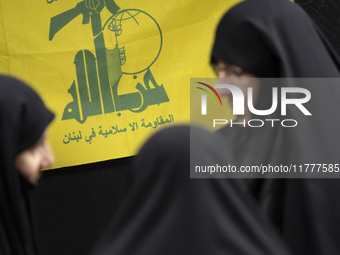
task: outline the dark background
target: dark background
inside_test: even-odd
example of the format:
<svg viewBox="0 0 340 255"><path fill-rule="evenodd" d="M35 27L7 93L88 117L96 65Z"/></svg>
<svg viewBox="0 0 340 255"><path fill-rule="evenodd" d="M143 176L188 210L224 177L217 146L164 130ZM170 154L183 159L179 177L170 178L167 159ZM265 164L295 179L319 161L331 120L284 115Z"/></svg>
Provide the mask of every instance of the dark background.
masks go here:
<svg viewBox="0 0 340 255"><path fill-rule="evenodd" d="M105 228L114 212L117 208L126 189L126 182L129 166L133 157L79 166L46 171L43 172L39 187L31 193L32 215L36 235L39 254L46 255L77 255L87 254ZM301 5L321 28L340 56L340 0L297 0L295 2Z"/></svg>
<svg viewBox="0 0 340 255"><path fill-rule="evenodd" d="M125 191L125 184L129 165L133 157L120 159L66 168L44 171L38 187L31 193L32 216L39 254L44 255L78 255L87 254L101 234L105 228L117 207L121 198Z"/></svg>

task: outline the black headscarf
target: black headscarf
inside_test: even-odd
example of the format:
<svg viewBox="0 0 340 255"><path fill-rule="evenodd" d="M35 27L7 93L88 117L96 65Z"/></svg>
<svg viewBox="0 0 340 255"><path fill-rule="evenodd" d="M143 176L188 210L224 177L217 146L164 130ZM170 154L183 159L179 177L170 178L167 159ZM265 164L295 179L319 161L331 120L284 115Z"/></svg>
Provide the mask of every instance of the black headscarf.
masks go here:
<svg viewBox="0 0 340 255"><path fill-rule="evenodd" d="M122 206L114 216L113 220L92 254L105 255L121 254L156 255L192 254L199 255L212 254L216 255L229 254L289 254L287 250L263 212L256 205L254 200L237 180L217 179L190 179L189 162L190 156L196 158L195 162L203 165L212 162L224 163L229 161L225 157L224 146L215 135L198 128L185 126L179 126L163 130L152 137L143 147L135 159L131 173L130 189ZM190 146L195 149L190 151Z"/></svg>
<svg viewBox="0 0 340 255"><path fill-rule="evenodd" d="M247 0L228 11L221 21L216 32L216 38L212 53L212 61L221 60L229 64L239 66L245 71L258 77L299 78L339 78L339 60L324 36L303 10L297 5L287 0ZM262 128L258 129L246 128L225 128L220 131L227 139L226 143L229 148L233 148L229 153L235 155L238 164L245 164L254 165L260 163L338 163L340 121L337 112L340 107L339 99L340 93L340 86L330 85L324 82L317 86L309 87L307 83L301 86L311 90L313 100L307 105L313 116L309 118L301 117L297 111L289 110L285 118L299 120L299 126L293 129L275 128ZM258 179L249 183L252 191L267 211L289 245L296 254L339 254L340 248L340 232L338 227L340 223L340 179ZM266 86L261 86L257 109L271 102L270 92L273 84ZM294 86L294 82L288 83L282 86ZM274 119L281 116L269 116ZM262 118L258 116L253 118Z"/></svg>
<svg viewBox="0 0 340 255"><path fill-rule="evenodd" d="M53 120L54 116L44 105L39 96L30 88L20 81L11 77L0 76L0 254L9 255L31 255L36 254L36 250L27 196L29 185L26 179L22 178L14 166L15 157L21 152L34 145L40 139L48 125Z"/></svg>
<svg viewBox="0 0 340 255"><path fill-rule="evenodd" d="M258 77L288 77L297 78L306 77L310 78L315 77L339 77L339 70L340 64L337 55L321 32L302 8L288 0L246 0L229 10L223 17L218 26L212 52L212 61L221 60L227 63L241 67L246 72L248 72Z"/></svg>

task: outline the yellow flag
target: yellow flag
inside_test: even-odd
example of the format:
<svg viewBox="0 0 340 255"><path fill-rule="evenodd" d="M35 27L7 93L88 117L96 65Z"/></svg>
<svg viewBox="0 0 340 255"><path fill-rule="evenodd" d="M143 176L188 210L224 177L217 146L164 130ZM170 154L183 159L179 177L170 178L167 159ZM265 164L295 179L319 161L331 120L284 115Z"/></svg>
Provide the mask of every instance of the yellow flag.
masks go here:
<svg viewBox="0 0 340 255"><path fill-rule="evenodd" d="M150 1L94 0L75 1L65 0L46 0L36 1L18 0L14 1L0 0L0 72L18 77L33 86L42 97L49 108L57 115L49 130L49 139L55 152L57 161L56 168L100 161L134 155L142 143L154 132L169 125L189 122L189 106L190 78L215 77L209 66L209 57L216 25L224 12L238 1L202 0L169 1L165 0Z"/></svg>

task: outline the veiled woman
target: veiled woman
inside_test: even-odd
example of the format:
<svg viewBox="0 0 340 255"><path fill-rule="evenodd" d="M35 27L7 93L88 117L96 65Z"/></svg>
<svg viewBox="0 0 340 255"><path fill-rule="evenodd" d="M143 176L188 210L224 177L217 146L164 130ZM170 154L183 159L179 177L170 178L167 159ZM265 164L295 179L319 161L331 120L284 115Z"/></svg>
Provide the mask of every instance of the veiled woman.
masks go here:
<svg viewBox="0 0 340 255"><path fill-rule="evenodd" d="M53 165L54 158L49 144L46 137L47 133L46 128L55 116L46 108L41 99L32 89L22 82L16 79L4 76L0 76L0 254L7 255L33 255L37 253L32 225L28 200L28 194L30 189L38 183L41 169Z"/></svg>
<svg viewBox="0 0 340 255"><path fill-rule="evenodd" d="M268 125L262 128L223 128L220 132L226 139L225 144L230 148L229 152L240 165L281 164L299 163L304 164L316 163L320 164L329 163L338 164L340 120L337 113L339 106L340 87L337 80L316 78L340 78L338 57L324 36L302 8L287 0L247 0L236 6L226 13L219 24L212 52L212 62L216 67L220 78L246 79L251 78L313 78L299 86L311 91L311 99L306 106L313 116L305 116L296 108L287 110L287 115L282 116L279 110L271 116L255 116L248 111L238 118L273 119L295 119L300 123L294 128L281 128L280 124L273 128ZM249 182L250 189L263 207L295 254L338 254L340 249L340 232L338 227L340 223L340 179L330 179L254 179ZM264 84L269 79L264 79L257 89L256 109L269 109L272 103L272 87L277 86L281 89L279 83ZM289 79L283 87L293 87L302 81ZM231 97L231 93L225 92L227 96ZM240 89L247 90L247 85Z"/></svg>

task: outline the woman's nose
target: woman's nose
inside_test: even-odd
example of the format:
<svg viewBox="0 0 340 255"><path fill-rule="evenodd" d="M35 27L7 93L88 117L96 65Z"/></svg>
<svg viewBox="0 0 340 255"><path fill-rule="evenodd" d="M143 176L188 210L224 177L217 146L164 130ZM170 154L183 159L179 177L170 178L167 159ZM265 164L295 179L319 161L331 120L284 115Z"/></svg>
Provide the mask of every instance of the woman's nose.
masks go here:
<svg viewBox="0 0 340 255"><path fill-rule="evenodd" d="M224 70L220 70L218 73L218 78L223 79L229 78L229 76Z"/></svg>
<svg viewBox="0 0 340 255"><path fill-rule="evenodd" d="M45 146L45 152L43 162L43 168L47 168L53 166L55 162L55 158L53 152L53 151L49 143Z"/></svg>

